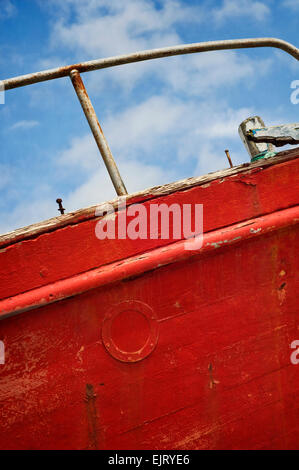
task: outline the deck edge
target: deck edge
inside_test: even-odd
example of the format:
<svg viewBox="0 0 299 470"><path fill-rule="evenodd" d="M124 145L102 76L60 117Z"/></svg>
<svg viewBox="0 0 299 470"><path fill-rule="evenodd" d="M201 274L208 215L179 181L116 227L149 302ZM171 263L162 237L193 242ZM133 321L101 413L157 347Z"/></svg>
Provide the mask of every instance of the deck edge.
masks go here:
<svg viewBox="0 0 299 470"><path fill-rule="evenodd" d="M180 240L169 245L154 249L141 255L137 255L119 262L119 261L55 282L0 301L0 320L81 294L87 291L137 276L173 263L183 261L194 256L224 248L243 241L270 233L299 223L299 205L283 210L223 228L202 235L202 245L196 250L186 250L185 244L187 240Z"/></svg>
<svg viewBox="0 0 299 470"><path fill-rule="evenodd" d="M227 178L242 173L250 172L253 170L264 169L268 167L286 162L294 159L299 158L299 147L288 151L279 152L276 156L255 162L251 163L244 163L235 167L206 174L198 177L194 177L163 185L150 188L127 195L127 205L143 202L165 195L186 190L209 183L218 179ZM108 204L112 206L116 211L119 198L116 197L112 200L103 202L95 205L59 216L34 224L0 235L0 249L16 243L30 239L35 238L44 233L49 233L67 226L77 224L92 219L96 218L96 210Z"/></svg>

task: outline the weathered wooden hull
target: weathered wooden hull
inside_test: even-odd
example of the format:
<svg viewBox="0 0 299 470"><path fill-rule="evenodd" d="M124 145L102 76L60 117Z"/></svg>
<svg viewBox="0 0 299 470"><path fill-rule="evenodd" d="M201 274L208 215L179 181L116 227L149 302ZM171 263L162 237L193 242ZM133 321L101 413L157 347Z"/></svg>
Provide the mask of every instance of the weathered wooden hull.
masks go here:
<svg viewBox="0 0 299 470"><path fill-rule="evenodd" d="M146 205L160 202L184 204L197 202L204 204L204 234L202 248L193 252L185 252L182 241L156 240L98 240L94 235L96 221L92 210L62 217L45 225L1 237L0 338L5 344L5 364L0 366L0 449L299 449L299 365L292 365L290 343L299 339L298 318L298 279L299 217L297 179L299 153L294 151L270 160L216 175L142 193L129 199L129 203L142 202Z"/></svg>

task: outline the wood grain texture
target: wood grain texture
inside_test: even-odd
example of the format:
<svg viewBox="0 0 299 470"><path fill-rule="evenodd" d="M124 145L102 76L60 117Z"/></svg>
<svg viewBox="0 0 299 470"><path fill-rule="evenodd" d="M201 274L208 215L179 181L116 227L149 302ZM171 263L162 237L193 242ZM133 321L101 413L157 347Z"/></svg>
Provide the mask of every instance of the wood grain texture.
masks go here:
<svg viewBox="0 0 299 470"><path fill-rule="evenodd" d="M94 207L93 215L90 219L70 223L63 227L57 227L44 233L36 232L35 236L21 241L11 240L9 245L0 250L0 300L65 278L148 251L160 246L165 246L172 242L172 238L164 240L159 239L133 240L98 240L95 235L95 230L98 219L94 217ZM147 212L152 204L175 203L180 205L202 203L204 208L204 232L208 232L269 213L287 208L298 204L297 177L297 158L290 158L288 153L288 160L275 164L266 161L264 170L261 166L255 166L225 177L215 177L210 181L197 185L184 183L184 188L162 188L156 194L133 198L127 204L143 202Z"/></svg>
<svg viewBox="0 0 299 470"><path fill-rule="evenodd" d="M140 277L87 293L1 322L1 336L6 346L6 364L0 370L0 448L52 448L79 449L96 448L103 449L177 449L268 448L298 448L298 417L299 367L290 363L290 344L298 335L298 231L293 228L248 241L198 259L163 267ZM156 313L160 327L159 342L154 352L141 363L127 364L114 360L102 346L101 327L104 316L111 306L131 299L145 301ZM93 395L86 398L87 383Z"/></svg>
<svg viewBox="0 0 299 470"><path fill-rule="evenodd" d="M148 199L165 195L178 191L183 191L194 186L203 185L217 179L241 173L248 170L259 168L261 169L299 157L299 147L292 150L279 152L277 156L251 163L245 163L235 167L222 170L198 177L194 177L161 186L151 188L128 195L128 204L144 201ZM5 234L0 235L0 248L4 247L22 240L33 238L43 233L61 228L71 224L76 224L95 217L95 210L107 202L72 212L63 215L55 217L27 227L21 228ZM108 202L116 208L118 199L116 198Z"/></svg>
<svg viewBox="0 0 299 470"><path fill-rule="evenodd" d="M0 321L0 340L5 344L5 364L0 366L0 449L298 449L299 387L299 366L290 362L292 340L299 340L298 293L299 284L298 267L299 231L297 223L286 223L234 244L223 243L221 249L207 250L200 255L181 259L135 275L122 278L72 297ZM44 232L44 228L29 235L17 233L1 251L0 278L2 298L30 292L95 268L111 269L131 256L138 258L165 248L165 252L181 241L161 240L146 241L112 240L100 244L94 235L96 219L85 214L82 220ZM173 189L164 194L143 196L147 205L155 201L204 204L204 236L212 236L218 231L223 232L223 242L236 223L245 227L254 218L267 220L298 211L298 158L285 158L248 168L198 184ZM114 358L102 341L102 325L112 307L126 318L125 301L147 304L154 313L160 331L156 347L145 359L135 363L122 362ZM145 333L124 322L129 334L136 335L135 344L139 344ZM111 341L118 335L111 329Z"/></svg>
<svg viewBox="0 0 299 470"><path fill-rule="evenodd" d="M132 278L173 263L188 261L190 257L202 256L213 251L244 242L249 239L266 235L272 232L286 229L299 224L299 205L260 217L203 234L200 244L191 250L186 250L186 240L180 240L163 247L159 247L150 251L93 269L55 282L11 297L0 301L0 320L12 316L56 302L60 302L65 299L102 286L106 286L115 282Z"/></svg>

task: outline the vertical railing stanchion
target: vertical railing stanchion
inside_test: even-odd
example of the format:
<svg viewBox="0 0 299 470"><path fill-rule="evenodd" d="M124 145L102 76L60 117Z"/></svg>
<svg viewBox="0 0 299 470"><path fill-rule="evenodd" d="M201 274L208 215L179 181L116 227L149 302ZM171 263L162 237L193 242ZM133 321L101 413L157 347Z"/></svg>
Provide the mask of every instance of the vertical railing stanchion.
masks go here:
<svg viewBox="0 0 299 470"><path fill-rule="evenodd" d="M119 171L110 149L102 130L93 107L84 85L79 72L74 68L70 73L70 77L75 90L81 105L94 137L103 159L109 174L118 196L122 196L128 194L125 186L120 175Z"/></svg>

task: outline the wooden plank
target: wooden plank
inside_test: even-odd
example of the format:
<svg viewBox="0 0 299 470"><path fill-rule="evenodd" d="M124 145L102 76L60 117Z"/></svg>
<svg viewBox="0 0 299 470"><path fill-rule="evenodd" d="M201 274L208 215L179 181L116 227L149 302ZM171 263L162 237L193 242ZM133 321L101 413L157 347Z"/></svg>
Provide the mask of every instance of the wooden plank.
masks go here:
<svg viewBox="0 0 299 470"><path fill-rule="evenodd" d="M7 362L0 370L0 448L126 449L259 448L298 448L298 417L299 367L290 363L290 344L298 335L298 314L297 309L299 232L294 226L214 253L153 271L143 276L90 292L77 297L2 321L0 337L5 341ZM157 348L149 357L136 364L128 364L117 361L104 349L101 339L101 326L104 317L113 304L132 299L144 301L153 308L159 318L160 334Z"/></svg>
<svg viewBox="0 0 299 470"><path fill-rule="evenodd" d="M265 168L299 157L299 149L295 149L281 152L274 157L261 161L250 163L245 163L235 167L222 170L198 177L194 177L161 186L151 188L128 195L127 204L139 203L153 198L170 194L177 191L182 191L200 185L204 185L217 179L242 173L248 170ZM5 234L0 235L0 248L4 247L22 240L30 239L38 236L43 233L52 231L69 225L76 224L94 217L96 209L100 209L106 202L97 205L75 211L34 224L27 227L21 228ZM116 198L107 202L116 209L118 199Z"/></svg>
<svg viewBox="0 0 299 470"><path fill-rule="evenodd" d="M185 240L181 240L166 247L158 248L134 257L127 258L122 261L106 265L50 284L0 301L0 320L4 318L25 312L32 309L39 308L50 303L59 302L67 298L72 297L99 287L106 286L121 280L131 279L170 264L185 261L196 256L202 256L208 253L236 244L243 243L252 238L268 235L272 232L288 229L299 224L299 205L255 219L250 219L240 224L235 224L225 228L207 233L203 235L200 245L192 250L185 250Z"/></svg>
<svg viewBox="0 0 299 470"><path fill-rule="evenodd" d="M248 137L255 142L262 142L274 144L276 146L283 146L289 144L294 145L299 144L299 123L295 123L293 124L287 124L276 126L267 127L258 129L252 129L247 132Z"/></svg>
<svg viewBox="0 0 299 470"><path fill-rule="evenodd" d="M153 240L149 238L145 240L98 240L95 235L95 230L98 219L92 217L77 223L72 223L64 227L56 226L54 231L41 232L37 231L33 237L22 241L10 240L10 245L0 251L0 299L2 299L67 278L86 271L170 244L174 238ZM142 201L148 213L152 204L177 204L181 207L185 204L204 204L204 232L208 232L282 209L298 205L297 176L297 159L287 159L279 164L266 164L265 168L257 165L253 168L224 178L217 178L205 184L186 186L174 189L162 187L166 194L156 193L147 195L147 200ZM140 202L140 199L132 199L129 203Z"/></svg>

